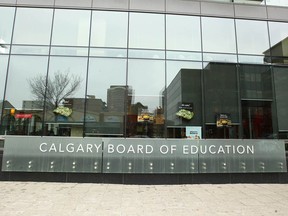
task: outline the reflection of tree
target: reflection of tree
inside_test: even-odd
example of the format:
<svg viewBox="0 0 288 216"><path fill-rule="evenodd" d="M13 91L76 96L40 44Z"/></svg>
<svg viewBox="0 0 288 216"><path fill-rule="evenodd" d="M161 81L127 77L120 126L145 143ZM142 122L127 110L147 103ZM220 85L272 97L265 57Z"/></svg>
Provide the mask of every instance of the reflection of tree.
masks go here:
<svg viewBox="0 0 288 216"><path fill-rule="evenodd" d="M72 95L77 91L80 86L81 81L82 81L80 77L78 76L71 75L68 70L67 72L63 73L59 71L57 71L54 75L47 78L46 79L46 75L39 75L29 80L28 81L31 89L31 93L35 96L37 100L43 103L45 98L46 102L46 106L47 106L52 109L52 108L56 108L61 104L62 100Z"/></svg>

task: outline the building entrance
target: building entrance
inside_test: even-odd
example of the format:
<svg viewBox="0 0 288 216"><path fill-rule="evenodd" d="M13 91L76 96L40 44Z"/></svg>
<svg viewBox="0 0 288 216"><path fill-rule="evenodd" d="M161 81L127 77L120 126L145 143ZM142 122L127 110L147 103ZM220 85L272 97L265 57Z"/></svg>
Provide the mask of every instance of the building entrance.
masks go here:
<svg viewBox="0 0 288 216"><path fill-rule="evenodd" d="M242 116L243 134L243 138L246 139L253 139L272 138L273 132L272 118L271 101L263 101L243 100L242 103Z"/></svg>

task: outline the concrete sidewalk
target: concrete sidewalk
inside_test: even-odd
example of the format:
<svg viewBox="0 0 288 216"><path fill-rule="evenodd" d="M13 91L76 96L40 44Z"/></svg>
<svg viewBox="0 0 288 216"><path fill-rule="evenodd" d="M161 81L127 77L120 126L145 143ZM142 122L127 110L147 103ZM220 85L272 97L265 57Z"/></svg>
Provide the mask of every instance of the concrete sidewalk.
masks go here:
<svg viewBox="0 0 288 216"><path fill-rule="evenodd" d="M70 183L18 182L0 182L0 216L12 216L23 215L27 216L46 215L56 216L79 215L104 216L115 215L124 216L129 215L133 216L140 215L170 216L187 215L248 215L248 216L255 215L288 215L288 185L284 184L234 184L212 185L208 184L194 185L133 185Z"/></svg>

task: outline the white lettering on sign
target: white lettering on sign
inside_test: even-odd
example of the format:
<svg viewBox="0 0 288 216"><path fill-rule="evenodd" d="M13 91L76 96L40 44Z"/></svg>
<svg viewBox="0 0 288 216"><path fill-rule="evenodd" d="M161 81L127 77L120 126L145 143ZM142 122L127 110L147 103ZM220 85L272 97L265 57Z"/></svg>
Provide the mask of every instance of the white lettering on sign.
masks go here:
<svg viewBox="0 0 288 216"><path fill-rule="evenodd" d="M108 144L107 149L107 153L110 154L116 153L121 154L125 154L123 153L130 154L151 154L154 150L153 146L149 145L126 145L126 146L123 144Z"/></svg>
<svg viewBox="0 0 288 216"><path fill-rule="evenodd" d="M202 145L198 146L194 145L183 145L182 149L182 153L185 155L192 154L190 155L197 154L241 154L239 155L246 154L254 154L255 152L254 145L246 145L248 146L240 145L236 146L226 145L221 145L217 146L213 145L206 146L208 145ZM231 150L232 147L232 152Z"/></svg>
<svg viewBox="0 0 288 216"><path fill-rule="evenodd" d="M128 155L135 154L148 155L153 153L156 151L163 155L183 154L184 155L197 155L199 154L203 155L207 154L214 155L237 154L241 155L246 154L254 154L255 150L254 145L191 145L174 145L176 144L168 145L145 145L137 144L139 145L125 144L116 144L108 143L105 152L109 154L130 154ZM60 143L50 143L44 142L39 145L40 152L45 153L98 153L102 152L102 144L95 144L89 143L85 144L79 143L70 143L66 144Z"/></svg>
<svg viewBox="0 0 288 216"><path fill-rule="evenodd" d="M166 154L170 153L168 154L172 154L177 150L177 146L175 145L169 145L171 146L166 145L162 145L161 147L160 145L160 153L162 154Z"/></svg>
<svg viewBox="0 0 288 216"><path fill-rule="evenodd" d="M53 153L51 152L60 153L66 153L64 152L73 153L80 153L78 152L85 153L99 153L101 148L102 144L79 144L69 143L66 145L65 145L61 143L46 143L44 142L39 145L39 150L43 153Z"/></svg>

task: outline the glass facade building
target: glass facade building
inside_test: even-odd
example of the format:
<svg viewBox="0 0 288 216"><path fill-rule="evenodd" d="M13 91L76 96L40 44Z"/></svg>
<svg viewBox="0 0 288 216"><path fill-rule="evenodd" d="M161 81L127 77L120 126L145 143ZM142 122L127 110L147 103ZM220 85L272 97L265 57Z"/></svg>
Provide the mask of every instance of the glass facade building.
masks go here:
<svg viewBox="0 0 288 216"><path fill-rule="evenodd" d="M84 0L80 1L70 0L0 0L0 110L1 116L0 135L100 137L151 138L256 139L288 139L288 6L287 0L217 0L212 1L162 0Z"/></svg>

